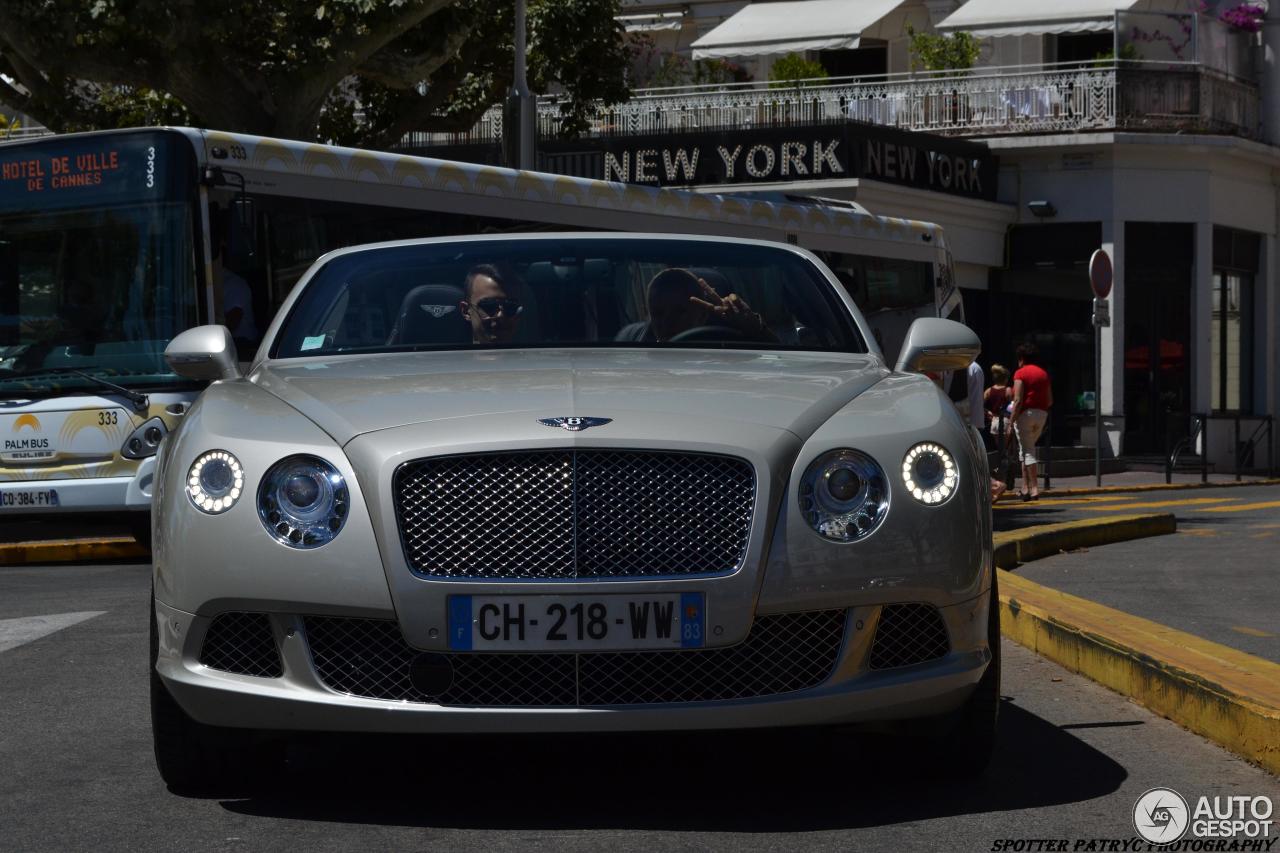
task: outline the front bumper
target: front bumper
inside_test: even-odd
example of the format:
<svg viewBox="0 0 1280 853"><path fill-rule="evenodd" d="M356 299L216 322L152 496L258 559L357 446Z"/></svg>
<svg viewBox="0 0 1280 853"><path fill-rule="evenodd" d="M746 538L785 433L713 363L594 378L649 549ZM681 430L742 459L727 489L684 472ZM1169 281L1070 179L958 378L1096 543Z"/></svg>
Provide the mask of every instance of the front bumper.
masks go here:
<svg viewBox="0 0 1280 853"><path fill-rule="evenodd" d="M381 699L336 690L333 666L326 671L307 632L315 617L276 613L261 617L278 656L275 671L261 676L208 667L204 647L213 620L155 603L160 643L157 671L178 703L195 719L211 725L277 730L412 733L512 733L724 729L869 723L944 715L958 708L976 685L991 657L986 642L987 595L937 610L949 640L944 654L919 663L873 670L871 661L884 606L855 606L839 612L840 628L827 670L806 682L784 680L780 692L755 691L728 680L718 692L709 688L653 694L644 702L529 705L453 700L448 704L383 690ZM620 653L633 663L625 676L613 675L615 686L653 672L644 653ZM409 649L407 658L378 654L387 682L397 678L419 650ZM804 663L786 657L771 664L780 672ZM747 668L767 665L749 654L737 664ZM707 678L725 678L726 667L708 667ZM505 659L535 660L533 655L504 655ZM580 680L577 695L586 697L585 680ZM690 655L698 652L671 651L661 655ZM757 617L757 624L786 617ZM690 695L717 698L688 701Z"/></svg>
<svg viewBox="0 0 1280 853"><path fill-rule="evenodd" d="M122 510L150 510L154 484L155 458L151 457L141 461L133 474L127 476L29 480L0 480L0 491L57 491L57 505L43 503L38 505L5 507L0 510L0 517L11 515L50 514L117 511Z"/></svg>

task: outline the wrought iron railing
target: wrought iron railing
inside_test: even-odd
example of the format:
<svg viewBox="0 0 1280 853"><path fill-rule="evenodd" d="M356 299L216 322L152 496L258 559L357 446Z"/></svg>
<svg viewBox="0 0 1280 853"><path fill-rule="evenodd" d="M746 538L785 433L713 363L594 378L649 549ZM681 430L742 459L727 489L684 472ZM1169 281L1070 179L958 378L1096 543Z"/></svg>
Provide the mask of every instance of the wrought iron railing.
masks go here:
<svg viewBox="0 0 1280 853"><path fill-rule="evenodd" d="M1257 87L1197 63L1091 61L1044 66L1019 66L803 81L788 85L753 83L637 90L626 104L598 105L590 114L586 136L677 133L686 131L816 124L851 120L907 130L961 136L1049 133L1110 129L1226 133L1255 138L1259 124ZM502 110L495 106L466 134L409 134L402 144L413 147L497 141L502 135ZM563 136L562 96L544 96L538 103L538 134L543 139Z"/></svg>

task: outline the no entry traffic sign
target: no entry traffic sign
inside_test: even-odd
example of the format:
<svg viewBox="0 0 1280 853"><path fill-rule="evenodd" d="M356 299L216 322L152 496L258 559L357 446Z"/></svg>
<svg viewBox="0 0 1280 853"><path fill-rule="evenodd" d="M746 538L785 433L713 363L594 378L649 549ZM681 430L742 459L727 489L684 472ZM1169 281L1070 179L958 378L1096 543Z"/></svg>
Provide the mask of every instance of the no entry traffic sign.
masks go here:
<svg viewBox="0 0 1280 853"><path fill-rule="evenodd" d="M1089 264L1089 273L1092 290L1099 300L1105 300L1111 292L1113 281L1113 269L1110 257L1104 249L1098 249L1092 254Z"/></svg>

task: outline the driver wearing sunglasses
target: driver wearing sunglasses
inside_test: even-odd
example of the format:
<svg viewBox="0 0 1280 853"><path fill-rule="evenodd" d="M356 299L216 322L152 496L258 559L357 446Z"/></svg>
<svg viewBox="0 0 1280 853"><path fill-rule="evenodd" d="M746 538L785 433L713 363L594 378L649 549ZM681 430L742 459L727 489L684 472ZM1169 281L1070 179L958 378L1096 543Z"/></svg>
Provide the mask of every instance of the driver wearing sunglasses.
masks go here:
<svg viewBox="0 0 1280 853"><path fill-rule="evenodd" d="M516 296L518 285L513 274L493 264L481 264L471 268L467 273L464 284L464 298L459 304L460 313L471 324L473 344L509 343L513 341L518 329L523 306Z"/></svg>

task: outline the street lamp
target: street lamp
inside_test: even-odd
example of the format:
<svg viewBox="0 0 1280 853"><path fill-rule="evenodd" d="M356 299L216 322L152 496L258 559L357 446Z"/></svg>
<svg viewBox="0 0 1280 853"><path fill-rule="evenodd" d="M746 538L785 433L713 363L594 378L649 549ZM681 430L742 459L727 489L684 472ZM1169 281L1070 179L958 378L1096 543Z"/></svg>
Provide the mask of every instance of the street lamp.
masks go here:
<svg viewBox="0 0 1280 853"><path fill-rule="evenodd" d="M515 51L515 62L512 86L508 92L504 108L503 145L505 164L512 168L533 169L536 164L535 144L536 100L529 90L526 69L526 0L516 0L514 41Z"/></svg>

